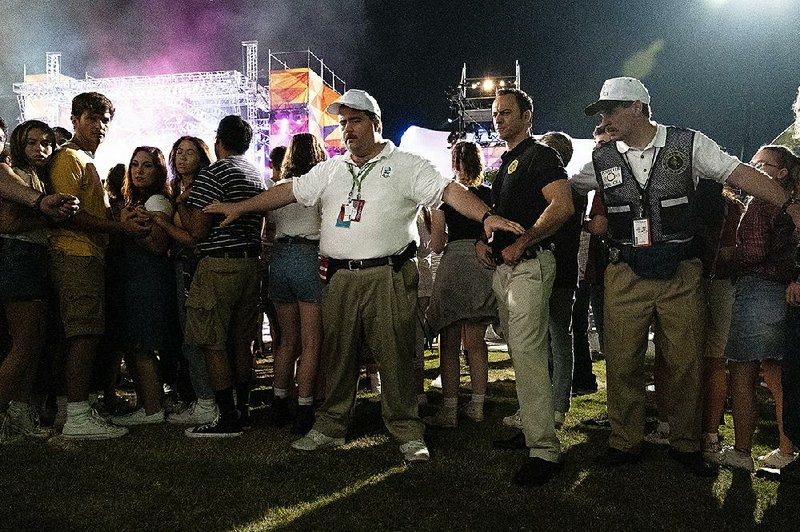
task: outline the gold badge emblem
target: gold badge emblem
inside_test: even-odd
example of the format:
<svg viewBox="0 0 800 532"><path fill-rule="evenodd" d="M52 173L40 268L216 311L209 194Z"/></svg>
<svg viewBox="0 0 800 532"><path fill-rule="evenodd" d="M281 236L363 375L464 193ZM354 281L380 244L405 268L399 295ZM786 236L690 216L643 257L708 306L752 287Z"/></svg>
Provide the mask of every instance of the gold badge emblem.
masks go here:
<svg viewBox="0 0 800 532"><path fill-rule="evenodd" d="M518 160L514 159L509 166L508 170L508 174L511 174L517 169L518 165Z"/></svg>

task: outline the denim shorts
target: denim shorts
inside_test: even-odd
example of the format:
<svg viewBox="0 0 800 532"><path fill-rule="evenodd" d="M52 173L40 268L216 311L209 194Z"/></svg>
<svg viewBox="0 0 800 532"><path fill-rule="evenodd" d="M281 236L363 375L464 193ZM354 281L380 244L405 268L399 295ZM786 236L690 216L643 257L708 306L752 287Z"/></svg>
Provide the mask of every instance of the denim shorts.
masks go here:
<svg viewBox="0 0 800 532"><path fill-rule="evenodd" d="M766 280L756 276L748 275L737 280L735 287L735 298L733 304L731 323L725 358L734 362L759 362L767 359L781 360L786 349L786 319L787 305L785 299L785 291L786 287L784 283Z"/></svg>
<svg viewBox="0 0 800 532"><path fill-rule="evenodd" d="M301 243L275 243L269 273L269 291L270 299L277 303L294 303L298 302L315 303L320 303L322 296L322 283L319 277L319 250L318 246Z"/></svg>
<svg viewBox="0 0 800 532"><path fill-rule="evenodd" d="M0 238L0 301L4 303L34 301L45 300L49 294L49 267L48 248L42 245L11 238Z"/></svg>

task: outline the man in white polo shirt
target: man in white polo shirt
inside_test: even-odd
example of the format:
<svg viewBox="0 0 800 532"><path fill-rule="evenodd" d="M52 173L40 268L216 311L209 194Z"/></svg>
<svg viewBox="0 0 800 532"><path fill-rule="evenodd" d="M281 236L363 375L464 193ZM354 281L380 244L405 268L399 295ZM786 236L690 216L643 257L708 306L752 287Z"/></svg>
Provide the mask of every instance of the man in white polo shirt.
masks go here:
<svg viewBox="0 0 800 532"><path fill-rule="evenodd" d="M703 313L700 286L702 266L693 244L703 206L696 193L700 178L729 183L778 206L785 203L797 225L800 220L800 207L791 204L782 188L766 175L723 151L714 141L697 131L659 124L651 120L649 93L639 79L623 77L606 80L597 101L586 108L586 115L600 114L610 141L594 150L592 161L570 180L578 191L600 190L608 212L610 263L605 275L605 340L608 384L608 410L612 431L607 450L598 461L614 466L638 461L643 439L645 418L644 351L651 323L657 319L664 334L667 367L666 386L670 432L670 456L701 477L715 474L704 462L700 452Z"/></svg>
<svg viewBox="0 0 800 532"><path fill-rule="evenodd" d="M271 210L295 201L308 206L322 202L322 223L320 235L321 270L326 272L327 281L323 301L324 350L326 363L327 394L313 429L305 436L292 444L296 450L310 451L342 445L354 405L362 341L366 343L379 365L382 379L382 407L384 422L391 433L401 444L401 452L408 461L428 460L429 454L423 439L424 427L418 417L413 381L413 368L418 272L413 262L418 236L415 222L419 206L438 207L442 200L472 219L481 220L488 231L524 232L522 227L494 214L484 203L462 186L443 176L424 158L399 150L391 141L382 139L381 111L374 98L363 90L351 89L328 108L328 112L338 115L348 153L318 164L309 173L286 184L278 185L254 198L238 203L209 205L205 212L226 214L225 224L245 212Z"/></svg>

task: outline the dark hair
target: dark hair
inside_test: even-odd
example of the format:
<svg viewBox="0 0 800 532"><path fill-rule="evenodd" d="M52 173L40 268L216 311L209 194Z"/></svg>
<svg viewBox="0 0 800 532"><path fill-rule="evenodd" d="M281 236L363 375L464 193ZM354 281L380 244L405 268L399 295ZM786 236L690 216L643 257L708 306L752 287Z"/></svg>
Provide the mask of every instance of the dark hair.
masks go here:
<svg viewBox="0 0 800 532"><path fill-rule="evenodd" d="M183 141L188 141L193 143L197 149L200 160L200 169L210 165L212 157L210 149L206 143L201 139L197 137L186 135L179 138L174 142L170 151L168 162L173 181L179 178L175 162L176 153L179 146Z"/></svg>
<svg viewBox="0 0 800 532"><path fill-rule="evenodd" d="M168 198L171 197L170 185L167 181L167 167L163 153L159 148L146 146L140 146L135 149L131 157L122 187L122 195L126 206L133 206L139 204L144 204L153 194L161 194ZM130 172L131 165L137 153L144 152L150 155L155 168L156 177L153 184L145 190L139 190L132 183Z"/></svg>
<svg viewBox="0 0 800 532"><path fill-rule="evenodd" d="M787 147L782 145L764 145L758 149L769 151L775 155L779 166L788 170L788 174L786 180L780 183L786 191L790 191L794 190L800 180L800 157Z"/></svg>
<svg viewBox="0 0 800 532"><path fill-rule="evenodd" d="M104 114L108 112L112 120L115 113L115 109L111 101L104 95L97 92L85 92L73 97L72 104L71 115L79 119L85 112Z"/></svg>
<svg viewBox="0 0 800 532"><path fill-rule="evenodd" d="M270 151L268 157L270 163L273 169L277 168L278 170L281 167L287 150L286 146L277 146Z"/></svg>
<svg viewBox="0 0 800 532"><path fill-rule="evenodd" d="M217 138L226 149L238 155L244 154L248 150L253 134L252 127L238 115L228 115L220 121L217 131Z"/></svg>
<svg viewBox="0 0 800 532"><path fill-rule="evenodd" d="M104 187L111 201L115 202L120 200L122 196L122 187L125 181L126 169L125 165L122 163L118 163L108 171Z"/></svg>
<svg viewBox="0 0 800 532"><path fill-rule="evenodd" d="M55 151L56 147L54 134L52 128L47 124L39 120L29 120L22 123L15 128L10 136L9 143L12 165L27 171L35 170L35 166L25 153L28 133L33 129L39 129L49 136L51 146ZM41 178L46 177L46 171L43 176L38 176Z"/></svg>
<svg viewBox="0 0 800 532"><path fill-rule="evenodd" d="M516 100L522 115L526 111L530 111L533 115L533 100L527 93L517 88L509 88L507 87L498 89L496 93L497 96L506 95L513 95Z"/></svg>
<svg viewBox="0 0 800 532"><path fill-rule="evenodd" d="M563 132L551 131L544 134L540 139L541 142L553 149L558 153L564 166L568 166L573 154L573 145L571 137Z"/></svg>
<svg viewBox="0 0 800 532"><path fill-rule="evenodd" d="M56 126L54 127L53 128L54 134L61 135L64 139L69 140L71 140L74 134L65 128L60 126Z"/></svg>
<svg viewBox="0 0 800 532"><path fill-rule="evenodd" d="M309 133L300 133L292 136L286 151L281 170L281 178L298 177L308 172L317 164L328 159L327 155L321 142L317 137Z"/></svg>
<svg viewBox="0 0 800 532"><path fill-rule="evenodd" d="M599 110L600 113L607 113L615 109L620 107L625 108L631 107L635 101L619 100L606 100L602 102L604 104ZM642 102L641 114L649 119L653 115L649 105Z"/></svg>
<svg viewBox="0 0 800 532"><path fill-rule="evenodd" d="M471 187L480 186L484 180L484 159L480 148L476 143L462 140L455 143L452 148L452 166L455 171L461 170L466 178L465 185Z"/></svg>

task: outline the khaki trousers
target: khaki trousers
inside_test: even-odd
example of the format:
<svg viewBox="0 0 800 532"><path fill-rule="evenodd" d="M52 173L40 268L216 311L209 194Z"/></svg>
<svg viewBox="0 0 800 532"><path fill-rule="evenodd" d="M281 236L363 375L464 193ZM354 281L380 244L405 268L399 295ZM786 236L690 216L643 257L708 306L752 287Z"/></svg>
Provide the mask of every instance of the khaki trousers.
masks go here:
<svg viewBox="0 0 800 532"><path fill-rule="evenodd" d="M345 436L356 398L356 390L360 367L359 358L364 341L380 367L382 415L389 432L402 443L423 438L424 426L419 417L413 381L413 364L415 351L418 274L415 261L407 261L399 272L395 273L390 265L355 271L338 270L324 290L322 307L324 336L323 345L326 375L326 399L318 414L314 429L330 437L337 438Z"/></svg>
<svg viewBox="0 0 800 532"><path fill-rule="evenodd" d="M507 341L515 372L517 393L526 443L530 456L554 462L560 461L560 445L555 429L553 396L548 364L549 353L548 346L549 300L555 276L555 260L551 251L542 251L534 259L526 260L513 267L502 265L498 266L493 277L493 289L496 295L501 322Z"/></svg>
<svg viewBox="0 0 800 532"><path fill-rule="evenodd" d="M612 431L609 440L610 447L627 452L639 452L644 434L646 397L644 367L649 327L657 318L663 338L662 346L667 372L666 378L660 380L666 388L668 410L666 417L670 425L670 443L676 450L686 452L699 450L702 408L702 381L704 306L701 288L702 265L698 258L681 262L675 275L669 279L647 279L638 277L625 262L611 265L606 269L604 315L608 394L608 412Z"/></svg>

